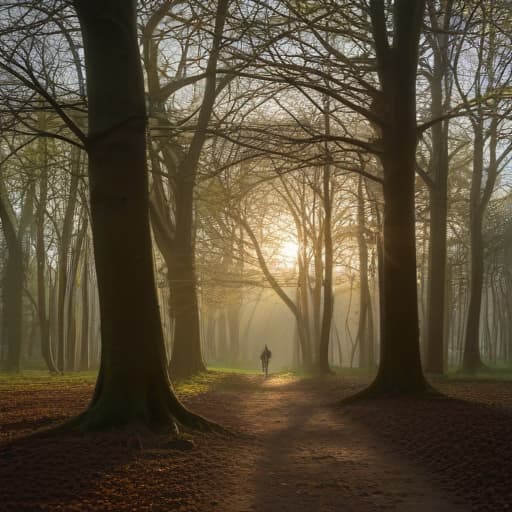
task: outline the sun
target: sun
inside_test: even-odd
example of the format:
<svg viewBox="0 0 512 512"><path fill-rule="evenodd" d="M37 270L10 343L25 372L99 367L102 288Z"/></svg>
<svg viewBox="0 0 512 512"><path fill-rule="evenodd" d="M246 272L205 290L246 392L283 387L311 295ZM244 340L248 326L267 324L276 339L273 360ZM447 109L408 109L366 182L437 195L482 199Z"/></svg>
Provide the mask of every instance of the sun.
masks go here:
<svg viewBox="0 0 512 512"><path fill-rule="evenodd" d="M297 258L299 247L298 243L292 240L284 242L280 247L279 252L284 266L290 268L295 266Z"/></svg>

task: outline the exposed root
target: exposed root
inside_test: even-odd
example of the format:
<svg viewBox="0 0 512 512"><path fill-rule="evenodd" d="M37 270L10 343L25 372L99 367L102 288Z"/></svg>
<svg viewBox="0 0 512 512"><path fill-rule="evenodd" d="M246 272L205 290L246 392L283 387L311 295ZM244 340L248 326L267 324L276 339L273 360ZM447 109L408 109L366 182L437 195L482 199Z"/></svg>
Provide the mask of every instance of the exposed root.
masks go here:
<svg viewBox="0 0 512 512"><path fill-rule="evenodd" d="M211 432L228 435L232 433L229 430L217 423L207 419L200 415L193 413L183 406L176 412L176 417L180 425L187 431L199 431L204 433Z"/></svg>

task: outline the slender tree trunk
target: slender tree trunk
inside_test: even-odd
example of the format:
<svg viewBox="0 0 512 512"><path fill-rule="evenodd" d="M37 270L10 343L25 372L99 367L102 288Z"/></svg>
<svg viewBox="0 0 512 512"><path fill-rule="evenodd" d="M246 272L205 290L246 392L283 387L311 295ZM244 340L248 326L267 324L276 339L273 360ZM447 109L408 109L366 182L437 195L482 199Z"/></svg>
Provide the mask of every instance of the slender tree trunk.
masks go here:
<svg viewBox="0 0 512 512"><path fill-rule="evenodd" d="M432 126L432 153L430 168L433 182L429 188L430 208L430 226L428 303L426 333L427 348L425 365L426 371L441 375L444 371L444 345L447 341L444 336L445 326L445 306L447 242L448 182L449 158L448 146L449 120L437 123ZM449 98L443 98L443 85L449 72L448 59L448 31L450 24L453 0L447 0L444 9L442 25L433 38L433 75L431 81L431 116L434 120L440 118L449 102ZM431 22L434 27L438 27L435 5L430 5Z"/></svg>
<svg viewBox="0 0 512 512"><path fill-rule="evenodd" d="M240 361L240 308L239 304L233 303L235 304L229 304L227 313L229 329L230 347L230 360L234 365Z"/></svg>
<svg viewBox="0 0 512 512"><path fill-rule="evenodd" d="M324 250L324 256L325 260L324 264L323 297L323 311L320 335L319 358L319 368L321 374L330 373L329 358L328 356L334 305L333 284L333 258L332 225L332 202L331 179L331 169L329 164L325 164L323 171L323 198L324 220L323 230ZM330 135L330 115L329 102L325 98L324 107L325 111L324 116L325 131L326 135ZM330 156L327 143L325 147L326 157ZM320 280L320 276L316 275L317 280Z"/></svg>
<svg viewBox="0 0 512 512"><path fill-rule="evenodd" d="M6 192L3 181L0 184L0 217L8 254L4 270L2 291L3 307L3 333L7 338L7 370L16 373L20 371L21 367L22 337L22 320L24 277L22 242L17 232L16 220Z"/></svg>
<svg viewBox="0 0 512 512"><path fill-rule="evenodd" d="M42 158L43 158L39 183L39 199L36 210L36 257L37 279L37 305L40 337L41 343L41 353L50 373L56 373L57 371L52 352L50 342L50 328L47 301L46 264L46 255L44 225L47 204L48 184L47 151L46 138L41 137L40 142L41 146L40 149ZM44 118L41 122L41 128L45 129Z"/></svg>
<svg viewBox="0 0 512 512"><path fill-rule="evenodd" d="M309 371L313 368L312 348L311 331L310 312L309 288L307 271L304 257L299 262L298 280L299 282L297 292L297 301L296 305L297 309L297 325L302 354L302 359L304 367L308 366Z"/></svg>
<svg viewBox="0 0 512 512"><path fill-rule="evenodd" d="M218 348L217 352L218 360L225 364L229 360L228 353L228 345L227 338L228 334L226 326L226 318L225 307L220 307L217 319L218 344Z"/></svg>
<svg viewBox="0 0 512 512"><path fill-rule="evenodd" d="M60 241L58 269L57 291L57 316L58 320L57 331L57 365L60 372L66 371L66 335L65 326L67 309L66 308L66 293L68 286L68 271L69 255L74 224L74 219L79 179L78 176L80 165L80 152L78 148L72 148L71 153L71 174L69 195L65 213Z"/></svg>
<svg viewBox="0 0 512 512"><path fill-rule="evenodd" d="M207 319L206 338L206 348L207 346L206 354L209 362L216 360L215 339L215 323L216 310L211 307L208 311Z"/></svg>
<svg viewBox="0 0 512 512"><path fill-rule="evenodd" d="M173 281L173 285L171 293L173 297L175 322L174 327L173 348L169 368L173 379L184 378L206 370L201 354L200 331L200 320L196 286L197 280L195 269L194 230L193 215L194 207L193 192L194 188L192 175L183 175L178 178L176 197L176 230L173 247L174 253L171 266L168 270Z"/></svg>
<svg viewBox="0 0 512 512"><path fill-rule="evenodd" d="M470 278L470 298L466 324L465 341L462 365L462 371L469 373L474 373L484 368L479 348L481 311L484 269L484 249L482 231L481 191L484 162L484 143L483 122L478 122L474 127L475 132L474 141L474 152L472 182L470 196L470 236L471 244L470 251L471 255Z"/></svg>
<svg viewBox="0 0 512 512"><path fill-rule="evenodd" d="M325 224L325 234L326 238L325 243L325 271L323 288L324 290L323 299L323 310L320 337L319 356L319 369L321 374L326 374L331 372L328 358L334 304L333 289L333 261L332 238L331 233L327 234L327 229L331 230L331 222L326 219Z"/></svg>
<svg viewBox="0 0 512 512"><path fill-rule="evenodd" d="M369 297L368 270L368 250L365 237L366 226L365 221L365 214L363 188L363 177L359 175L358 184L358 208L357 212L358 226L358 234L357 238L358 242L359 264L359 289L360 294L358 327L356 339L359 344L359 366L363 368L368 368L370 364L370 351L368 331L368 319L371 314L369 311Z"/></svg>
<svg viewBox="0 0 512 512"><path fill-rule="evenodd" d="M84 211L84 216L80 230L76 238L75 246L71 257L71 261L68 278L68 285L66 293L67 299L66 307L67 329L66 333L67 343L67 369L73 372L76 368L77 356L77 344L75 296L75 292L77 278L77 274L80 261L83 243L86 235L88 224L88 220Z"/></svg>
<svg viewBox="0 0 512 512"><path fill-rule="evenodd" d="M80 370L84 371L88 370L90 366L89 345L89 324L90 320L89 295L89 260L88 256L89 252L86 242L82 264L83 269L81 278L82 280L82 307L80 347L80 362L79 364Z"/></svg>

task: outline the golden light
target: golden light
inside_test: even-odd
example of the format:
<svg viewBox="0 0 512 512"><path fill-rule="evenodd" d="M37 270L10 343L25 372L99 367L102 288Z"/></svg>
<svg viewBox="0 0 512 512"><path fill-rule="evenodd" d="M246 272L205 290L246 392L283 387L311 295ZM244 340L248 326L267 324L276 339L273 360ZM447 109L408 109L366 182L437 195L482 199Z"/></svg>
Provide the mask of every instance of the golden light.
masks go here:
<svg viewBox="0 0 512 512"><path fill-rule="evenodd" d="M280 248L279 253L281 257L284 266L289 268L295 266L297 259L298 252L299 246L297 242L292 240L290 240L283 243Z"/></svg>

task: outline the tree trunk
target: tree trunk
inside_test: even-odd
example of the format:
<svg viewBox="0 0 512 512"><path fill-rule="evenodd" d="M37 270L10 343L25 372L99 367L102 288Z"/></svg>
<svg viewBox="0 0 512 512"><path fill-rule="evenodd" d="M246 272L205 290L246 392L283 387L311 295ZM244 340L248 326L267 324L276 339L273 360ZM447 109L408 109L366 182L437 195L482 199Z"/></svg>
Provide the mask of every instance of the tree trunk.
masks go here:
<svg viewBox="0 0 512 512"><path fill-rule="evenodd" d="M371 314L369 311L369 300L368 267L368 250L365 237L366 230L363 188L363 177L359 175L358 182L358 234L357 239L358 243L359 263L359 275L360 291L358 329L356 339L359 344L359 366L367 369L370 365L370 355L371 349L369 345L370 339L368 330L369 326L369 318Z"/></svg>
<svg viewBox="0 0 512 512"><path fill-rule="evenodd" d="M228 321L230 344L230 362L236 365L240 360L240 305L237 303L233 303L228 305L227 315Z"/></svg>
<svg viewBox="0 0 512 512"><path fill-rule="evenodd" d="M72 251L71 260L68 278L68 284L66 293L67 297L66 309L67 327L66 333L67 343L66 351L67 369L72 372L76 369L77 355L76 309L75 306L75 291L77 278L77 274L82 252L82 246L86 235L88 224L87 214L84 208L83 215L82 225L77 235L75 245Z"/></svg>
<svg viewBox="0 0 512 512"><path fill-rule="evenodd" d="M482 231L481 190L484 161L484 146L483 123L478 123L475 127L473 171L470 198L470 236L471 242L470 293L469 306L467 315L464 351L463 355L462 370L469 373L474 373L484 368L479 348L481 308L484 272L484 251Z"/></svg>
<svg viewBox="0 0 512 512"><path fill-rule="evenodd" d="M79 367L81 371L85 371L89 369L90 365L89 346L89 323L90 319L89 304L89 251L86 242L86 247L84 251L83 263L83 270L81 278L82 280L82 316L81 318L82 322L80 342L80 360Z"/></svg>
<svg viewBox="0 0 512 512"><path fill-rule="evenodd" d="M426 371L441 375L444 371L444 327L446 276L446 261L447 247L446 243L447 223L447 190L446 179L448 168L448 161L443 158L443 162L436 164L442 167L446 173L442 183L437 181L435 187L430 189L430 233L429 264L428 299L427 336ZM441 160L440 155L435 160ZM442 143L446 145L446 140Z"/></svg>
<svg viewBox="0 0 512 512"><path fill-rule="evenodd" d="M196 128L187 152L178 165L174 164L175 171L175 233L172 242L173 257L166 260L171 288L170 292L175 309L172 313L174 320L173 346L169 368L173 378L186 378L206 369L201 355L200 319L197 295L197 283L195 270L194 229L194 191L196 175L202 148L206 139L206 132L217 94L217 82L216 71L229 0L218 0L212 46L208 60L203 101L199 110ZM150 88L153 93L158 87L157 62L153 59L149 71ZM151 33L146 43L146 49L154 57L156 48L151 44Z"/></svg>
<svg viewBox="0 0 512 512"><path fill-rule="evenodd" d="M164 342L155 286L149 216L148 184L146 166L146 121L144 86L139 53L136 24L136 2L121 0L74 0L81 27L84 44L89 112L89 134L88 138L91 220L98 287L102 345L100 371L91 407L77 420L82 429L98 429L121 425L172 426L175 420L191 424L199 420L182 406L172 391L166 366Z"/></svg>
<svg viewBox="0 0 512 512"><path fill-rule="evenodd" d="M45 277L46 259L44 224L47 204L48 186L47 152L46 139L42 136L40 140L41 146L40 150L43 158L39 183L39 199L36 210L36 257L37 279L37 305L40 337L41 343L41 354L50 372L55 373L58 371L55 364L50 343L50 328L47 301L47 285ZM41 121L41 129L45 128L44 117Z"/></svg>
<svg viewBox="0 0 512 512"><path fill-rule="evenodd" d="M173 346L169 369L173 379L185 378L206 370L201 354L200 331L200 320L196 286L197 280L195 269L195 262L193 214L194 206L193 195L194 185L192 176L185 175L178 178L176 197L176 231L173 245L174 253L168 272L172 281L171 295L174 307L174 329Z"/></svg>
<svg viewBox="0 0 512 512"><path fill-rule="evenodd" d="M484 161L484 145L483 122L479 122L474 127L474 152L472 182L470 197L470 238L471 242L470 293L462 366L463 371L473 374L484 367L481 357L479 344L480 334L480 323L484 270L484 252L482 230L481 195L481 190Z"/></svg>
<svg viewBox="0 0 512 512"><path fill-rule="evenodd" d="M415 157L417 141L416 112L416 79L419 39L425 3L421 0L398 1L394 8L394 25L393 46L389 47L383 1L371 0L370 5L377 56L377 63L382 92L376 106L377 113L383 121L381 125L381 159L384 175L383 193L384 201L382 273L384 301L382 305L381 348L378 375L366 394L413 394L426 392L428 387L423 374L420 358L416 260L415 217Z"/></svg>
<svg viewBox="0 0 512 512"><path fill-rule="evenodd" d="M22 294L24 286L24 276L22 243L17 231L16 220L2 181L0 185L0 217L8 254L4 271L2 291L3 307L3 332L7 338L7 370L16 373L20 371L21 361L22 339Z"/></svg>
<svg viewBox="0 0 512 512"><path fill-rule="evenodd" d="M68 286L68 272L69 252L71 244L74 222L74 218L79 180L78 176L80 167L80 152L78 148L73 147L71 150L71 177L69 195L65 213L60 241L58 265L57 296L57 316L58 320L57 329L57 365L60 372L66 371L66 362L67 351L66 342L67 338L65 328L66 315L67 311L66 306L66 293Z"/></svg>
<svg viewBox="0 0 512 512"><path fill-rule="evenodd" d="M444 346L447 341L444 336L445 328L445 306L447 243L446 237L447 230L449 153L448 148L449 120L437 123L432 126L432 153L430 165L432 183L429 188L430 214L429 276L427 298L428 303L426 333L427 348L425 365L426 371L441 375L444 371ZM444 6L444 12L442 16L442 26L438 27L437 15L434 3L430 9L432 26L441 29L431 36L433 40L433 73L431 81L431 119L437 119L442 116L449 101L449 91L444 91L447 97L443 99L443 85L449 72L448 37L453 1L448 0Z"/></svg>
<svg viewBox="0 0 512 512"><path fill-rule="evenodd" d="M323 235L324 245L324 255L325 259L324 268L325 272L323 286L323 311L320 335L319 352L319 371L323 374L331 373L329 362L329 347L334 304L333 287L333 253L332 230L332 194L330 185L331 179L331 173L330 164L325 164L323 171L323 193L324 219L324 231ZM325 129L326 135L330 134L329 104L326 99L325 104L326 111L324 115ZM326 150L327 156L329 156L327 143ZM317 280L321 280L321 276L317 275Z"/></svg>

